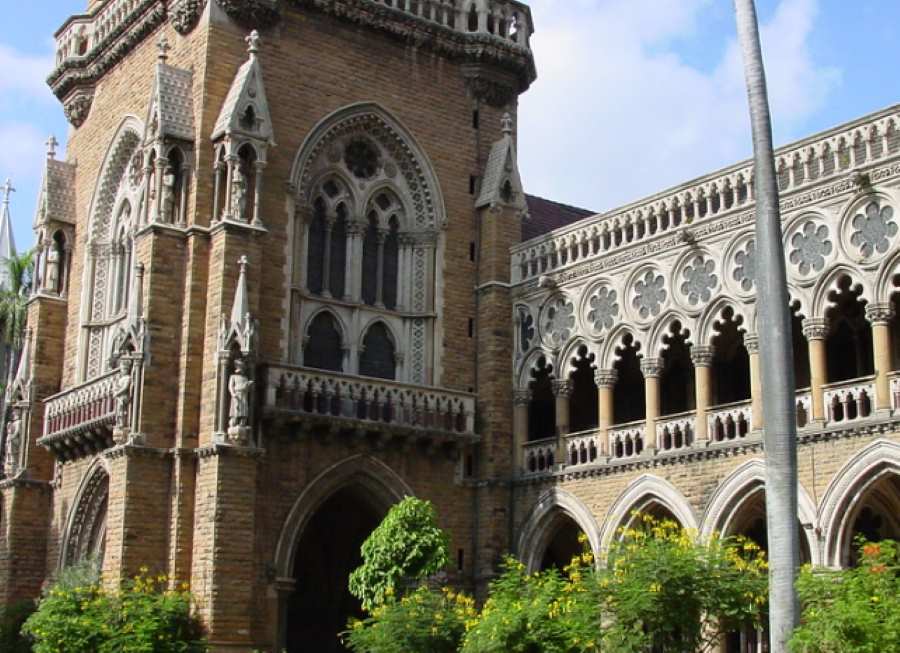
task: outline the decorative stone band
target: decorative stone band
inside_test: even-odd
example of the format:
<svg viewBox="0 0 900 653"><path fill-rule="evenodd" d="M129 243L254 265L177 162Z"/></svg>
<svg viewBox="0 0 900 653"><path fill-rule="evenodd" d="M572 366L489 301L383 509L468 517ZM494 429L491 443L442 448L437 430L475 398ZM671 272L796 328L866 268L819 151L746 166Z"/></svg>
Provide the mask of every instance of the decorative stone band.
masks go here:
<svg viewBox="0 0 900 653"><path fill-rule="evenodd" d="M524 446L524 472L530 474L542 473L552 471L557 461L555 460L556 442L555 438L531 442Z"/></svg>
<svg viewBox="0 0 900 653"><path fill-rule="evenodd" d="M683 449L693 446L695 437L695 416L691 414L683 414L659 420L656 425L657 449L663 452Z"/></svg>
<svg viewBox="0 0 900 653"><path fill-rule="evenodd" d="M756 335L745 335L743 339L744 345L749 355L759 354L759 337Z"/></svg>
<svg viewBox="0 0 900 653"><path fill-rule="evenodd" d="M643 255L637 246L643 243L646 255L732 228L730 223L751 224L753 217L754 197L752 161L745 161L724 170L609 212L586 219L513 247L511 261L511 279L514 284L528 283L527 288L535 287L542 276L557 273L552 281L559 283L596 273L599 260L611 267L617 259L616 252L630 260ZM808 202L820 190L832 195L836 189L823 187L840 181L842 190L852 190L858 187L851 175L859 165L872 165L897 157L898 149L890 142L900 122L900 108L896 106L779 149L776 153L783 211Z"/></svg>
<svg viewBox="0 0 900 653"><path fill-rule="evenodd" d="M824 394L824 401L829 422L838 423L863 419L870 416L874 412L875 393L874 376L862 381L858 379L838 384L831 384L826 387Z"/></svg>
<svg viewBox="0 0 900 653"><path fill-rule="evenodd" d="M690 353L692 361L695 367L710 367L712 364L714 359L715 351L713 346L693 346Z"/></svg>
<svg viewBox="0 0 900 653"><path fill-rule="evenodd" d="M598 388L613 388L617 383L619 374L617 369L599 369L595 371L595 382Z"/></svg>
<svg viewBox="0 0 900 653"><path fill-rule="evenodd" d="M645 430L644 421L639 421L617 427L609 430L608 434L609 450L608 448L610 459L616 459L629 458L639 456L643 453L644 447L644 436Z"/></svg>
<svg viewBox="0 0 900 653"><path fill-rule="evenodd" d="M296 367L272 366L268 368L265 407L268 414L292 414L316 416L327 419L348 420L364 424L466 436L475 439L475 395L447 390Z"/></svg>
<svg viewBox="0 0 900 653"><path fill-rule="evenodd" d="M722 442L746 437L751 432L752 416L752 409L749 402L740 402L727 407L721 407L708 415L708 431L710 438L713 442Z"/></svg>
<svg viewBox="0 0 900 653"><path fill-rule="evenodd" d="M586 434L575 434L566 438L567 466L576 466L590 464L596 462L600 454L601 447L598 433L590 433Z"/></svg>
<svg viewBox="0 0 900 653"><path fill-rule="evenodd" d="M659 358L648 358L642 360L640 365L642 373L646 377L659 377L662 373L664 366L663 360Z"/></svg>
<svg viewBox="0 0 900 653"><path fill-rule="evenodd" d="M865 312L867 320L874 326L884 326L889 324L894 315L892 304L871 304L866 306Z"/></svg>
<svg viewBox="0 0 900 653"><path fill-rule="evenodd" d="M808 318L803 321L803 335L808 340L823 340L827 337L829 325L827 319L823 318Z"/></svg>
<svg viewBox="0 0 900 653"><path fill-rule="evenodd" d="M94 380L45 399L44 434L38 441L39 445L49 448L62 460L68 460L105 450L113 445L113 430L116 420L115 382L118 372L114 370Z"/></svg>

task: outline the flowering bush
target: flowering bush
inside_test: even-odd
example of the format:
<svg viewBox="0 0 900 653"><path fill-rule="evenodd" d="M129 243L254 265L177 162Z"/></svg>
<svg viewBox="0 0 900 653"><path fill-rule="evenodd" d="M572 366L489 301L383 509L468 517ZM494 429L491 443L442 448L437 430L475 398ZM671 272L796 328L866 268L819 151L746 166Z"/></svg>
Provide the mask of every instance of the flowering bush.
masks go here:
<svg viewBox="0 0 900 653"><path fill-rule="evenodd" d="M32 639L34 653L180 653L199 653L206 650L199 627L190 614L190 596L185 587L180 590L168 590L168 578L164 576L150 577L145 570L115 594L101 588L95 568L88 564L65 570L58 581L43 596L35 613L28 618L22 632Z"/></svg>
<svg viewBox="0 0 900 653"><path fill-rule="evenodd" d="M385 603L375 608L368 619L353 622L349 631L343 634L344 643L353 651L360 653L395 653L399 651L414 653L418 651L432 653L456 653L465 634L466 623L474 620L477 615L474 600L466 595L447 589L436 591L423 586L398 601Z"/></svg>
<svg viewBox="0 0 900 653"><path fill-rule="evenodd" d="M350 575L349 591L360 600L364 609L370 612L383 603L401 596L404 585L425 579L441 571L449 562L449 538L437 525L436 513L430 502L409 497L392 507L382 522L362 544L363 564Z"/></svg>
<svg viewBox="0 0 900 653"><path fill-rule="evenodd" d="M887 540L877 543L859 542L859 567L839 571L816 569L805 566L801 574L797 586L803 608L801 626L795 631L789 645L794 653L875 653L896 650L900 639L900 556L897 542Z"/></svg>

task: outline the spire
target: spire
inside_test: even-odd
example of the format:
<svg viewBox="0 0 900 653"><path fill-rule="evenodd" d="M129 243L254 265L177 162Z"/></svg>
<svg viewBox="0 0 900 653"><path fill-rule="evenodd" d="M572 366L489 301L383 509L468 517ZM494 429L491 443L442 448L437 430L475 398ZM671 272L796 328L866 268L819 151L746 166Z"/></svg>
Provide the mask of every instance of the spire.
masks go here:
<svg viewBox="0 0 900 653"><path fill-rule="evenodd" d="M51 134L46 142L47 150L47 158L51 160L55 160L56 156L56 150L59 144L59 143L53 134Z"/></svg>
<svg viewBox="0 0 900 653"><path fill-rule="evenodd" d="M3 195L2 206L0 209L0 288L9 290L11 281L6 260L13 258L16 254L12 224L9 207L11 193L15 192L15 188L12 185L11 180L7 179L5 183L0 189Z"/></svg>
<svg viewBox="0 0 900 653"><path fill-rule="evenodd" d="M261 63L258 57L261 41L259 33L255 30L245 39L249 56L238 70L227 95L213 129L211 137L214 141L227 135L240 134L254 138L260 145L274 145L274 137L271 118L264 84Z"/></svg>
<svg viewBox="0 0 900 653"><path fill-rule="evenodd" d="M523 213L527 211L524 191L518 167L516 150L513 137L514 131L513 116L506 112L501 119L502 137L494 143L490 152L483 176L481 192L475 204L476 208L507 206L514 208Z"/></svg>
<svg viewBox="0 0 900 653"><path fill-rule="evenodd" d="M157 43L157 47L158 53L157 57L160 64L165 64L168 58L168 53L171 49L170 45L167 38L163 34L160 38Z"/></svg>
<svg viewBox="0 0 900 653"><path fill-rule="evenodd" d="M128 310L128 322L133 325L140 321L143 316L143 289L144 265L141 263L137 263L134 268L135 272L133 286L130 295L130 300Z"/></svg>
<svg viewBox="0 0 900 653"><path fill-rule="evenodd" d="M240 330L240 326L249 314L249 297L247 289L246 274L246 268L248 261L247 256L243 256L239 259L240 271L234 298L231 316L231 328Z"/></svg>
<svg viewBox="0 0 900 653"><path fill-rule="evenodd" d="M15 384L27 382L31 374L31 365L30 358L32 334L31 329L28 329L23 340L21 356L19 360L14 379Z"/></svg>

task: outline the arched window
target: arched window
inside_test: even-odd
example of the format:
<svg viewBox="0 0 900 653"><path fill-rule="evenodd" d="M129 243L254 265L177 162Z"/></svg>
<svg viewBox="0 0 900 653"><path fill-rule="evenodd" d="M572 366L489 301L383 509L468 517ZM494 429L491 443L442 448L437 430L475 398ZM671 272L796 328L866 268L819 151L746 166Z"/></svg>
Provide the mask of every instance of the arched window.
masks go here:
<svg viewBox="0 0 900 653"><path fill-rule="evenodd" d="M570 399L570 428L572 432L578 432L596 428L598 424L598 390L595 380L594 354L589 354L586 347L580 347L574 362L574 370L569 377L572 383L572 393Z"/></svg>
<svg viewBox="0 0 900 653"><path fill-rule="evenodd" d="M630 334L625 336L622 347L617 349L618 360L614 364L618 377L613 392L613 424L621 424L645 419L645 383L638 355L639 345Z"/></svg>
<svg viewBox="0 0 900 653"><path fill-rule="evenodd" d="M828 312L829 330L826 342L827 364L827 373L829 383L853 379L873 374L874 370L872 329L865 315L865 301L860 299L861 289L853 287L850 277L841 277L838 286L839 290L832 296L833 306Z"/></svg>
<svg viewBox="0 0 900 653"><path fill-rule="evenodd" d="M130 270L132 266L132 245L130 235L130 231L132 211L130 203L125 201L118 212L116 237L113 243L115 262L115 274L113 290L112 316L117 315L123 311L127 305L129 289Z"/></svg>
<svg viewBox="0 0 900 653"><path fill-rule="evenodd" d="M392 215L389 225L389 229L385 243L384 252L383 291L383 302L386 309L393 310L397 308L399 273L399 226L397 218Z"/></svg>
<svg viewBox="0 0 900 653"><path fill-rule="evenodd" d="M66 237L62 231L58 231L53 234L53 239L47 262L47 268L48 280L47 278L48 289L55 291L60 296L65 295L68 289L69 264Z"/></svg>
<svg viewBox="0 0 900 653"><path fill-rule="evenodd" d="M399 268L399 235L402 206L394 194L384 190L376 196L368 213L368 221L363 243L362 280L362 300L365 304L395 309L397 305Z"/></svg>
<svg viewBox="0 0 900 653"><path fill-rule="evenodd" d="M341 298L345 297L346 279L346 259L347 225L346 205L342 203L337 206L337 216L331 228L328 285L329 292L332 297Z"/></svg>
<svg viewBox="0 0 900 653"><path fill-rule="evenodd" d="M308 250L307 287L310 293L317 295L321 295L324 288L324 258L326 226L326 209L324 200L320 197L315 202L308 232Z"/></svg>
<svg viewBox="0 0 900 653"><path fill-rule="evenodd" d="M396 379L396 352L394 344L387 327L383 323L379 322L369 328L363 340L359 362L359 375L392 380Z"/></svg>
<svg viewBox="0 0 900 653"><path fill-rule="evenodd" d="M323 312L314 318L308 329L306 345L304 349L304 366L312 368L338 372L343 372L343 344L341 332L334 317L329 312Z"/></svg>
<svg viewBox="0 0 900 653"><path fill-rule="evenodd" d="M695 406L694 381L694 370L687 341L688 334L682 327L680 323L676 322L672 326L669 333L662 338L667 346L662 356L663 362L663 369L660 379L660 393L661 415L670 415L692 410Z"/></svg>
<svg viewBox="0 0 900 653"><path fill-rule="evenodd" d="M723 320L716 326L716 334L713 339L714 354L713 363L713 378L714 384L713 405L727 404L749 400L751 396L749 355L739 331L739 321L730 307L724 311Z"/></svg>
<svg viewBox="0 0 900 653"><path fill-rule="evenodd" d="M347 194L340 184L332 179L323 184L321 191L313 204L311 220L308 231L307 288L312 294L343 299L347 294L347 244L349 216L346 200Z"/></svg>
<svg viewBox="0 0 900 653"><path fill-rule="evenodd" d="M536 368L532 373L532 380L530 385L531 393L531 400L529 404L529 441L539 440L553 437L556 432L556 421L555 398L552 382L552 366L548 365L545 358L541 357Z"/></svg>
<svg viewBox="0 0 900 653"><path fill-rule="evenodd" d="M173 148L168 155L168 161L163 176L163 190L161 207L162 217L162 223L177 224L184 222L184 215L186 191L185 166L184 156L179 148Z"/></svg>

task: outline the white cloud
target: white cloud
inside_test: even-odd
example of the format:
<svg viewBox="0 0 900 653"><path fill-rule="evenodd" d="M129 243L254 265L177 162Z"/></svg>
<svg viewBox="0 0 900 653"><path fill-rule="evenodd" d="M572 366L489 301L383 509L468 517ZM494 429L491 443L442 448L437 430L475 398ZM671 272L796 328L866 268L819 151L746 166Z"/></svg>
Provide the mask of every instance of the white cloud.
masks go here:
<svg viewBox="0 0 900 653"><path fill-rule="evenodd" d="M54 61L52 54L44 56L33 56L21 53L4 45L0 44L0 70L4 71L0 78L0 97L23 99L22 93L28 98L49 102L55 101L46 81L47 76L51 72Z"/></svg>
<svg viewBox="0 0 900 653"><path fill-rule="evenodd" d="M715 8L712 0L531 0L537 30L534 41L540 79L521 101L519 130L521 165L529 192L603 211L735 162L749 155L750 142L745 90L739 52L733 36L714 38L704 32L706 14ZM841 77L838 71L815 66L809 47L819 0L782 0L772 18L762 27L777 140L796 137L794 130L823 105ZM677 44L706 38L710 48L708 65L702 69L677 54Z"/></svg>

